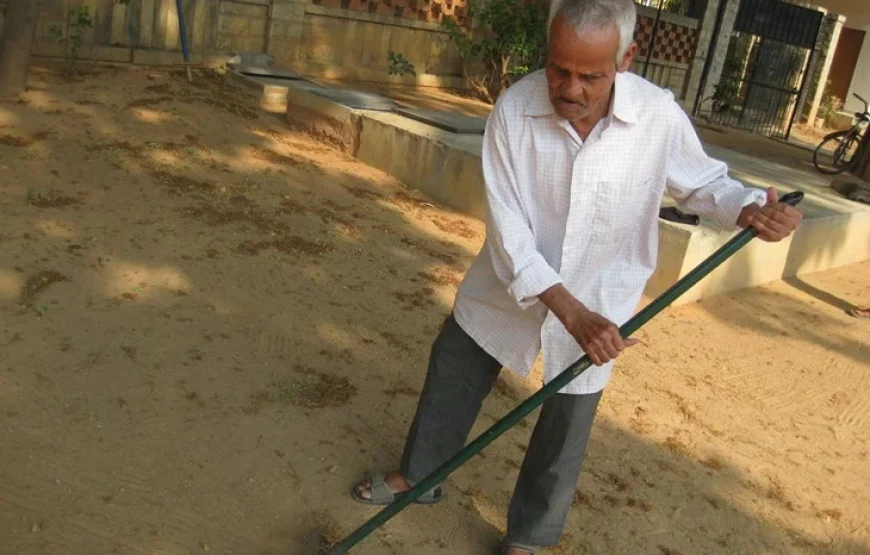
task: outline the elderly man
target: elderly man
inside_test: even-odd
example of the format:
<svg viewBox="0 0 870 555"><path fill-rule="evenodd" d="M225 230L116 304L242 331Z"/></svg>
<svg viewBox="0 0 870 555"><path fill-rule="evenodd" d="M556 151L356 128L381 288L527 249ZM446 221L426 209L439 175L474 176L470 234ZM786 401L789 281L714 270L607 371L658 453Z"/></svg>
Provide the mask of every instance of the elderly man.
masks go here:
<svg viewBox="0 0 870 555"><path fill-rule="evenodd" d="M548 381L585 352L596 365L543 405L509 506L508 529L500 553L526 555L559 542L581 467L597 407L617 355L635 342L622 339L617 327L631 317L657 261L657 217L665 188L685 208L709 217L726 230L754 226L765 241L780 241L796 228L802 215L790 206L778 203L775 191L751 190L728 178L726 166L707 157L686 115L669 93L627 72L637 47L633 42L636 15L633 0L554 0L551 9L547 67L513 85L497 102L487 126L482 153L488 208L486 242L460 287L453 310L432 347L427 376L398 471L376 475L352 488L353 497L362 504L387 505L461 449L484 401L503 366L526 376L540 351L544 353L544 378ZM436 503L442 496L438 487L417 502Z"/></svg>

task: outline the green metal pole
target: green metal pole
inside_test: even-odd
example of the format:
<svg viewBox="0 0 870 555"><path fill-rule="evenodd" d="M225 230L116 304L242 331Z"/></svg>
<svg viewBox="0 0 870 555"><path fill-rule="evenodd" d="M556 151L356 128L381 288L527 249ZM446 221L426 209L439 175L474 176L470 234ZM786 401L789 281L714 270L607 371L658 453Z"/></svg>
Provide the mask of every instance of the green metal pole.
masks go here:
<svg viewBox="0 0 870 555"><path fill-rule="evenodd" d="M591 361L585 355L493 425L428 476L419 482L404 495L386 507L329 551L329 555L339 555L345 553L422 495L443 482L454 471L562 389L592 365ZM620 328L621 337L627 338L634 333L753 239L758 233L751 227L742 231L632 318ZM803 199L804 194L800 191L784 195L779 201L795 206Z"/></svg>

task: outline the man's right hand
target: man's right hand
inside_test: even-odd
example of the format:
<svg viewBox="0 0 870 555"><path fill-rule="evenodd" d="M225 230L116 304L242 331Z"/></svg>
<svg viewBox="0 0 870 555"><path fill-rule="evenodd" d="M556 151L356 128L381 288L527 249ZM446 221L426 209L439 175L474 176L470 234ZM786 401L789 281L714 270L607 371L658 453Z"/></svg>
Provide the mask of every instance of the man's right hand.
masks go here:
<svg viewBox="0 0 870 555"><path fill-rule="evenodd" d="M575 339L596 366L600 366L616 359L623 350L638 343L635 339L623 340L617 326L613 323L599 314L582 307L573 314L569 315L563 322L567 330Z"/></svg>
<svg viewBox="0 0 870 555"><path fill-rule="evenodd" d="M637 340L631 339L623 340L617 326L612 322L600 315L588 309L568 292L562 284L552 287L538 297L554 314L563 324L568 332L573 336L583 350L587 354L594 365L601 366L617 358L621 352L627 348L637 344Z"/></svg>

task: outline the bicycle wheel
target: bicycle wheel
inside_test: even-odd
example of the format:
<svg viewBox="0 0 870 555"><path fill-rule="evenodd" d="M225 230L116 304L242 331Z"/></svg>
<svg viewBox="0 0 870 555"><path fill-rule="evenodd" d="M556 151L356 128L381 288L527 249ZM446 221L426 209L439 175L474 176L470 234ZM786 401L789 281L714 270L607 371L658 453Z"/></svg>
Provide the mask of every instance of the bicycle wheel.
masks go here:
<svg viewBox="0 0 870 555"><path fill-rule="evenodd" d="M832 175L841 173L850 169L856 164L859 158L860 140L851 130L841 130L825 136L814 152L813 162L818 171L822 173Z"/></svg>

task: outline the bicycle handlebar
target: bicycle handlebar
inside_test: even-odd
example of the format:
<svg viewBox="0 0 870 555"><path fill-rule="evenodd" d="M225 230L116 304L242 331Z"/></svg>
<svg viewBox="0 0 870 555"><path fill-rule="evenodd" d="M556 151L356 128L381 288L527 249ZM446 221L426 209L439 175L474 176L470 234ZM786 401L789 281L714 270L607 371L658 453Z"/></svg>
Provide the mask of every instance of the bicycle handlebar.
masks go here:
<svg viewBox="0 0 870 555"><path fill-rule="evenodd" d="M866 113L870 110L870 106L868 106L868 101L856 93L853 93L854 96L864 103L865 107L864 113L865 112Z"/></svg>

